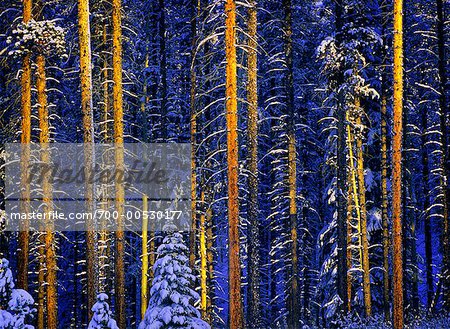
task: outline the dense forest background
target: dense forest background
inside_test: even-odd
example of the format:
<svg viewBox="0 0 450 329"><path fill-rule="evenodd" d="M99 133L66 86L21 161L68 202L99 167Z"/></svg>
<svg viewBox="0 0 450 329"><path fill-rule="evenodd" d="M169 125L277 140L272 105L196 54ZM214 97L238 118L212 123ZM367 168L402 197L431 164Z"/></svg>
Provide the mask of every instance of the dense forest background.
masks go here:
<svg viewBox="0 0 450 329"><path fill-rule="evenodd" d="M184 245L188 248L189 265L195 277L191 285L200 295L192 299L205 321L215 328L352 328L429 325L433 328L449 328L450 293L449 173L449 2L444 0L331 0L246 0L240 1L178 0L35 0L3 0L0 5L0 142L67 143L192 143L192 232L183 232ZM36 302L37 316L31 321L39 328L87 328L97 293L106 293L119 329L136 328L143 319L154 274L152 267L165 248L157 249L167 232L74 232L2 232L1 250L20 288L28 290Z"/></svg>

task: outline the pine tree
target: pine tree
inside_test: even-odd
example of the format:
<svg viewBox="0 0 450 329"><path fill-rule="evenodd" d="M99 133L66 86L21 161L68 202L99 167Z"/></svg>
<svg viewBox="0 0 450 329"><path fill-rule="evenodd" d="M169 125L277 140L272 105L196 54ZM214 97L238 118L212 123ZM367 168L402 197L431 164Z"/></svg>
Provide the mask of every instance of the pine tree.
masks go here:
<svg viewBox="0 0 450 329"><path fill-rule="evenodd" d="M187 256L188 249L183 242L183 236L179 233L174 233L170 232L164 239L162 244L157 249L158 258L154 265L154 270L155 276L152 283L149 305L144 318L138 328L141 329L170 329L174 328L209 329L210 327L207 323L200 319L200 313L192 304L199 299L199 295L189 287L195 278L189 266L189 260Z"/></svg>

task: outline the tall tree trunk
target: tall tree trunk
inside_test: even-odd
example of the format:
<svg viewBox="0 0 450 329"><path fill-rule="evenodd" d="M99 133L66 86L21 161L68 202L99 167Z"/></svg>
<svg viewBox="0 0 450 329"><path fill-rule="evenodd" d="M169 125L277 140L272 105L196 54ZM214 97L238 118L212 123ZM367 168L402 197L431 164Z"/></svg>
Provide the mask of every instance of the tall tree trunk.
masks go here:
<svg viewBox="0 0 450 329"><path fill-rule="evenodd" d="M38 70L38 75L36 83L36 86L38 94L38 100L39 108L38 112L40 133L38 137L43 149L45 148L44 143L48 143L49 139L49 136L47 100L45 89L46 89L45 63L44 56L40 55L37 60ZM38 250L39 259L38 270L38 275L37 318L37 325L38 329L44 329L45 325L45 313L46 287L45 283L46 271L46 233L44 233L45 226L41 224L43 230L39 233L38 242L39 243ZM46 198L48 193L48 183L46 180L43 184L42 188L46 190L43 198ZM48 208L49 204L46 204L44 208ZM43 151L42 157L44 157L44 153Z"/></svg>
<svg viewBox="0 0 450 329"><path fill-rule="evenodd" d="M161 81L161 118L161 134L162 142L168 142L168 132L167 127L168 123L167 118L167 65L166 42L166 36L165 7L165 0L159 0L159 27L158 31L159 35L160 67Z"/></svg>
<svg viewBox="0 0 450 329"><path fill-rule="evenodd" d="M288 289L288 303L287 301L288 317L287 321L289 328L298 328L300 325L299 313L300 308L299 303L300 298L299 294L298 275L298 242L297 219L297 204L296 200L297 192L296 147L295 124L294 94L293 77L292 30L292 5L291 0L284 0L283 5L285 13L284 21L285 27L285 51L287 71L286 87L287 99L286 103L288 114L287 130L288 146L288 178L289 202L290 238L291 242L290 259L291 262L290 285Z"/></svg>
<svg viewBox="0 0 450 329"><path fill-rule="evenodd" d="M390 299L389 264L390 237L388 211L389 210L388 191L388 170L389 166L388 161L388 153L387 106L387 79L388 81L386 69L387 56L386 47L382 47L381 88L381 164L381 194L382 228L383 263L383 303L384 317L386 322L390 322ZM381 15L383 19L382 30L382 36L383 44L387 45L387 35L388 31L384 17L386 17L386 2L381 2Z"/></svg>
<svg viewBox="0 0 450 329"><path fill-rule="evenodd" d="M226 110L227 132L227 161L228 169L227 173L228 181L228 201L229 259L229 329L240 329L244 327L243 310L242 306L241 287L240 254L239 230L238 173L238 130L237 95L237 73L236 50L236 5L235 0L226 0L225 7L225 12L226 16L225 23L226 27L225 34L226 76Z"/></svg>
<svg viewBox="0 0 450 329"><path fill-rule="evenodd" d="M78 0L78 25L80 56L80 70L81 92L81 107L83 119L83 130L85 177L91 177L94 164L94 138L93 115L92 92L92 79L91 48L90 19L89 0ZM97 286L96 263L96 239L93 220L86 220L86 233L87 291L87 301L88 317L92 318L92 307L95 303ZM85 187L85 210L87 213L94 214L94 184L90 180L86 180Z"/></svg>
<svg viewBox="0 0 450 329"><path fill-rule="evenodd" d="M423 207L424 235L425 251L426 271L427 303L427 312L430 312L434 294L433 273L432 237L431 226L431 218L429 212L430 205L429 196L429 165L426 134L428 129L427 118L427 110L422 110L421 118L422 122L421 147L422 145L422 175L423 197L424 200Z"/></svg>
<svg viewBox="0 0 450 329"><path fill-rule="evenodd" d="M103 95L102 114L102 121L103 143L110 143L110 123L109 125L110 113L109 69L108 56L108 41L107 24L105 23L103 27L102 35L103 49L102 59L103 63L102 72L103 79L102 84ZM109 234L106 227L107 225L107 221L104 217L101 223L100 222L101 229L98 242L98 271L99 273L98 292L102 292L109 291L109 263L110 255ZM102 184L102 211L109 211L109 189L108 184ZM109 153L105 158L103 165L107 166L111 164Z"/></svg>
<svg viewBox="0 0 450 329"><path fill-rule="evenodd" d="M29 145L31 138L31 66L30 53L23 57L21 84L21 114L22 118L21 131L21 141L23 150L21 156L21 199L20 208L22 213L30 213L30 186L27 182L28 178L28 165L30 156ZM17 287L23 289L28 289L28 274L29 252L29 221L25 220L21 225L18 235L18 266ZM23 23L28 23L31 18L32 12L32 0L23 0Z"/></svg>
<svg viewBox="0 0 450 329"><path fill-rule="evenodd" d="M57 313L57 269L54 227L52 219L48 218L45 221L45 233L44 237L45 243L45 263L47 271L46 276L46 300L47 322L46 328L51 329L56 329L58 320ZM41 161L49 165L50 159L48 144L50 140L49 135L49 129L46 86L45 59L43 55L38 55L37 60L37 77L36 84L39 109L40 142L42 149ZM48 173L43 180L43 201L45 205L45 213L49 213L52 209L52 189ZM41 282L40 285L45 283Z"/></svg>
<svg viewBox="0 0 450 329"><path fill-rule="evenodd" d="M124 155L123 144L124 140L123 133L123 100L122 77L122 37L121 14L121 0L112 0L112 23L113 55L112 59L113 63L113 101L114 123L115 159L116 171L121 172L124 168ZM118 217L117 221L115 247L115 296L117 320L119 329L126 329L125 289L125 274L124 270L125 246L125 240L124 225L122 216L124 213L124 188L123 184L115 182L115 204Z"/></svg>
<svg viewBox="0 0 450 329"><path fill-rule="evenodd" d="M393 110L392 167L392 201L393 245L393 321L394 329L399 329L403 328L404 319L403 316L403 287L402 224L402 151L403 119L403 12L403 0L394 0L394 23L393 46L394 59L393 72Z"/></svg>
<svg viewBox="0 0 450 329"><path fill-rule="evenodd" d="M248 169L249 173L248 184L249 197L248 218L249 222L248 237L248 253L249 257L248 272L248 314L247 316L249 328L261 328L260 277L259 273L260 269L259 253L260 249L259 237L258 202L258 100L257 69L257 9L255 0L251 0L247 18L248 32L248 57L247 62L248 68L247 91L248 113Z"/></svg>
<svg viewBox="0 0 450 329"><path fill-rule="evenodd" d="M388 190L387 186L388 174L388 163L387 159L388 155L387 138L387 115L386 92L384 87L382 93L381 116L381 187L382 209L382 228L383 260L383 308L386 323L390 320L389 273L389 252L390 238L388 212ZM383 79L383 85L385 85L385 79Z"/></svg>
<svg viewBox="0 0 450 329"><path fill-rule="evenodd" d="M195 270L197 225L197 188L196 147L197 125L196 100L196 62L195 55L196 57L197 34L197 21L200 11L200 0L192 0L191 40L191 55L190 80L190 108L191 112L190 116L191 154L191 219L192 217L190 236L190 250L189 257L190 267L193 271Z"/></svg>
<svg viewBox="0 0 450 329"><path fill-rule="evenodd" d="M450 177L450 164L449 160L450 144L448 140L448 124L449 106L447 100L448 86L447 82L446 61L445 30L445 16L443 0L436 0L437 8L437 35L438 41L439 79L440 84L439 89L440 95L439 99L440 109L440 119L441 143L441 149L442 155L440 160L441 174L440 184L443 208L442 210L443 222L443 275L444 307L450 313L450 241L449 212L450 203L449 199L450 191L450 185L449 181Z"/></svg>
<svg viewBox="0 0 450 329"><path fill-rule="evenodd" d="M364 166L364 161L362 140L363 136L360 131L356 140L357 160L357 175L359 192L358 197L360 201L360 211L361 215L360 220L360 236L362 252L362 258L363 290L365 311L366 317L371 317L372 313L371 302L370 271L369 254L369 246L367 232L367 218L365 189ZM356 119L356 126L361 127L361 115L363 114L358 113ZM355 108L356 106L356 111L360 112L360 101L358 97L356 97Z"/></svg>
<svg viewBox="0 0 450 329"><path fill-rule="evenodd" d="M346 226L347 216L347 202L345 196L347 173L347 165L345 148L346 144L346 132L345 123L346 111L343 102L343 95L337 94L337 107L336 111L337 127L337 211L337 292L342 301L341 310L345 315L348 303L347 286L347 263L346 259L347 251L347 230ZM342 12L343 6L342 0L335 1L335 18L336 40L339 46L341 42L342 36L343 16ZM343 80L343 71L337 77L338 86Z"/></svg>
<svg viewBox="0 0 450 329"><path fill-rule="evenodd" d="M357 170L355 170L355 161L353 141L354 141L351 125L347 123L347 136L346 140L349 157L348 180L348 189L349 191L347 205L347 210L351 213L346 215L350 218L349 219L353 219L352 213L354 207L356 214L358 233L358 248L360 264L362 266L362 254L361 231L361 212L360 199L358 193L358 179ZM352 247L351 243L353 238L353 226L348 219L347 221L347 248L346 252L347 260L346 265L347 269L350 269L352 264ZM353 285L351 271L347 271L347 310L351 311L352 283ZM349 111L346 111L345 117L347 122L350 122L350 116ZM350 244L349 241L349 236L350 238Z"/></svg>

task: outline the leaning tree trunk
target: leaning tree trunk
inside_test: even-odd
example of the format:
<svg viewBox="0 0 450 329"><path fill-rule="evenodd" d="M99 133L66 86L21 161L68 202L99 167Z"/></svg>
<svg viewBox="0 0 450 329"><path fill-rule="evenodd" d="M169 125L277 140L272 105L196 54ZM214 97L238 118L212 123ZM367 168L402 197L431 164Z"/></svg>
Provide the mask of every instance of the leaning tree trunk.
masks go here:
<svg viewBox="0 0 450 329"><path fill-rule="evenodd" d="M362 252L362 260L363 289L365 313L366 317L371 317L372 313L371 302L370 270L369 255L369 246L367 232L367 222L366 197L364 171L364 161L362 141L362 133L360 130L356 141L357 157L357 176L359 192L358 197L360 201L360 209L361 215L359 224L360 226L360 237ZM357 128L361 126L361 120L362 112L357 114L356 123ZM360 108L360 101L357 96L355 104L356 111L362 111Z"/></svg>

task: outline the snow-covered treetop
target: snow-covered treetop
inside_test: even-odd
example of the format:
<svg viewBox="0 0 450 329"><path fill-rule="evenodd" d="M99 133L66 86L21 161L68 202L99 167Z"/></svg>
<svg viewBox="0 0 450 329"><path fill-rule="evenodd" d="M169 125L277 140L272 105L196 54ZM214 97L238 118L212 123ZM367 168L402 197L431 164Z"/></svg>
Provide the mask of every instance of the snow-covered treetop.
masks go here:
<svg viewBox="0 0 450 329"><path fill-rule="evenodd" d="M39 21L31 20L27 23L21 23L12 31L12 35L7 38L7 43L12 45L13 49L9 51L9 56L20 56L31 53L42 54L46 56L58 55L65 56L66 45L65 38L65 33L64 29L56 25L54 21L50 20L45 20Z"/></svg>

